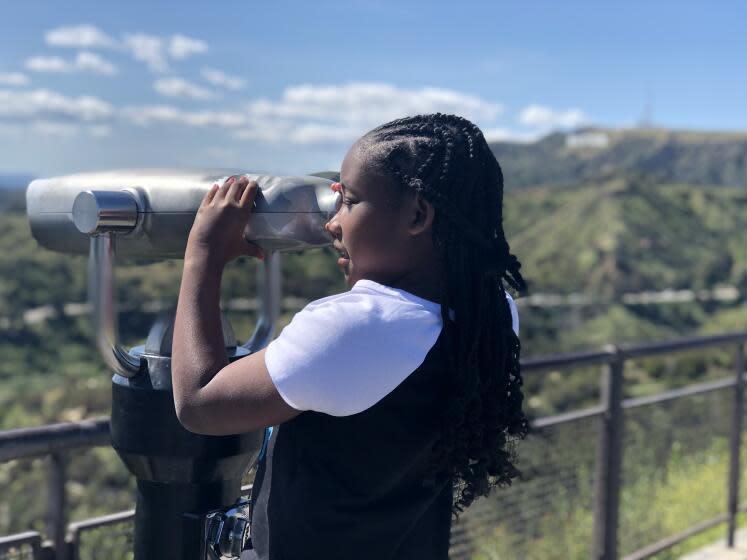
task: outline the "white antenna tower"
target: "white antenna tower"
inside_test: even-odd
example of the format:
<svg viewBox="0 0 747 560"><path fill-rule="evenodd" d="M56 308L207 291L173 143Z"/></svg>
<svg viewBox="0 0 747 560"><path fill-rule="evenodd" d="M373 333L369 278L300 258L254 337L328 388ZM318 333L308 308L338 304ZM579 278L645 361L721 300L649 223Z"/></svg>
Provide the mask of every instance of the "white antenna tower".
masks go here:
<svg viewBox="0 0 747 560"><path fill-rule="evenodd" d="M639 128L653 128L653 97L652 88L650 82L646 86L646 96L643 110L639 124Z"/></svg>

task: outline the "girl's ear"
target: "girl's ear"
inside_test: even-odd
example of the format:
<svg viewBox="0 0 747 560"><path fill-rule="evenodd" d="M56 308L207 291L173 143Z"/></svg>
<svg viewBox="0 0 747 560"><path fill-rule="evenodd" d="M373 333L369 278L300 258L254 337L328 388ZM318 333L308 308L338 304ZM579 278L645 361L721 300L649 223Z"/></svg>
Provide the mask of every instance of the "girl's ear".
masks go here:
<svg viewBox="0 0 747 560"><path fill-rule="evenodd" d="M408 228L411 235L419 235L431 229L435 213L433 205L423 197L421 193L415 193L411 200L410 209L410 216Z"/></svg>

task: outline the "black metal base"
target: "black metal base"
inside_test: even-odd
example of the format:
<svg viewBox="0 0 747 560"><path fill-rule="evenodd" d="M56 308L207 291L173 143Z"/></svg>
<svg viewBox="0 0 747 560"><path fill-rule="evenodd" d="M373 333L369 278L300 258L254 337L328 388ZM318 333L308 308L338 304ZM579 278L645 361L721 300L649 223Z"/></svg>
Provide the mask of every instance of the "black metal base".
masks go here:
<svg viewBox="0 0 747 560"><path fill-rule="evenodd" d="M134 551L136 559L183 560L196 560L204 555L204 535L200 532L202 528L190 523L183 516L187 513L195 513L202 514L234 503L240 495L241 479L227 481L220 481L210 484L192 484L160 483L138 480L137 489L137 501L135 519L135 536Z"/></svg>
<svg viewBox="0 0 747 560"><path fill-rule="evenodd" d="M263 431L231 436L206 436L190 433L177 420L171 391L152 387L148 374L141 374L133 378L113 377L111 429L112 444L128 468L138 479L134 551L136 560L197 560L204 553L200 543L204 535L194 535L197 525L185 521L185 513L199 515L233 504L239 498L241 478L260 450L263 438Z"/></svg>

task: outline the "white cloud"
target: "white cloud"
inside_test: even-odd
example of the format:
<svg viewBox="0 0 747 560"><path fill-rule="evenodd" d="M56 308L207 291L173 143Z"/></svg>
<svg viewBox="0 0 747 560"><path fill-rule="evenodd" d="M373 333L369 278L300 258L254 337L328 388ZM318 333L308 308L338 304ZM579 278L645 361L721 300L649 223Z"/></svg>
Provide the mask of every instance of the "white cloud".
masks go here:
<svg viewBox="0 0 747 560"><path fill-rule="evenodd" d="M22 73L18 72L11 72L9 73L0 73L0 85L13 86L24 86L30 83L28 76Z"/></svg>
<svg viewBox="0 0 747 560"><path fill-rule="evenodd" d="M237 131L234 136L239 139L275 142L287 142L299 144L332 143L348 142L357 138L365 131L355 126L342 126L338 124L320 124L316 123L298 124L283 122L275 122L267 121L263 124L256 121L250 121L250 126Z"/></svg>
<svg viewBox="0 0 747 560"><path fill-rule="evenodd" d="M185 111L169 105L157 105L153 106L133 106L125 107L121 113L124 119L140 126L149 126L153 124L177 124L194 127L217 127L229 129L238 128L247 125L248 121L247 115L239 112L223 111Z"/></svg>
<svg viewBox="0 0 747 560"><path fill-rule="evenodd" d="M250 113L261 117L282 118L322 119L366 126L371 126L403 116L435 112L456 113L474 120L492 120L504 110L500 104L490 103L477 97L450 90L435 88L401 89L389 84L377 83L348 83L350 84L325 86L303 85L287 88L279 101L259 100L249 106Z"/></svg>
<svg viewBox="0 0 747 560"><path fill-rule="evenodd" d="M543 134L532 132L519 132L511 129L498 127L499 128L488 128L482 129L483 135L488 143L499 142L532 142L538 139Z"/></svg>
<svg viewBox="0 0 747 560"><path fill-rule="evenodd" d="M109 136L111 133L111 128L106 125L92 125L87 127L86 128L86 132L91 136L99 138Z"/></svg>
<svg viewBox="0 0 747 560"><path fill-rule="evenodd" d="M133 106L125 107L122 111L122 116L127 120L140 126L148 126L154 123L179 123L181 111L174 107L166 105L157 105L155 106Z"/></svg>
<svg viewBox="0 0 747 560"><path fill-rule="evenodd" d="M74 60L70 61L57 56L47 57L42 56L32 57L26 60L25 65L28 70L36 72L67 73L82 72L90 72L103 75L113 75L117 73L117 68L110 62L99 55L89 51L80 51Z"/></svg>
<svg viewBox="0 0 747 560"><path fill-rule="evenodd" d="M179 60L186 58L194 54L199 54L207 52L208 48L207 43L201 40L188 37L183 35L178 34L172 36L169 45L169 53L172 58Z"/></svg>
<svg viewBox="0 0 747 560"><path fill-rule="evenodd" d="M519 122L524 125L542 128L574 128L580 126L588 121L588 117L581 109L575 108L564 110L556 110L546 106L540 105L530 105L523 109L519 114Z"/></svg>
<svg viewBox="0 0 747 560"><path fill-rule="evenodd" d="M230 76L219 70L211 68L202 68L201 73L204 79L214 85L230 90L234 91L242 89L246 86L246 81L238 77Z"/></svg>
<svg viewBox="0 0 747 560"><path fill-rule="evenodd" d="M107 35L95 26L88 24L81 24L83 25L56 28L45 33L45 40L48 45L60 47L91 48L111 48L115 46L115 42Z"/></svg>
<svg viewBox="0 0 747 560"><path fill-rule="evenodd" d="M65 73L73 71L71 63L60 57L49 57L38 56L29 58L25 62L25 66L28 70L36 72L52 72Z"/></svg>
<svg viewBox="0 0 747 560"><path fill-rule="evenodd" d="M237 137L264 140L287 140L298 143L335 142L351 141L372 127L397 118L409 115L438 112L458 114L476 122L490 122L503 112L503 106L471 95L452 90L428 87L417 89L404 89L385 83L348 83L350 84L320 86L303 85L287 88L278 101L263 99L251 103L247 108L251 117L263 125L239 133Z"/></svg>
<svg viewBox="0 0 747 560"><path fill-rule="evenodd" d="M181 60L193 55L207 52L209 46L205 41L180 34L175 34L168 38L137 32L124 34L120 41L116 41L99 28L89 24L56 28L45 33L45 40L48 45L59 47L73 47L86 49L103 48L122 50L130 53L136 60L145 63L153 72L165 72L169 70L169 57L175 60ZM70 64L59 57L36 57L43 60L34 62L41 71L71 72Z"/></svg>
<svg viewBox="0 0 747 560"><path fill-rule="evenodd" d="M92 122L106 120L113 116L114 111L111 105L97 98L91 96L69 97L49 90L17 91L0 89L0 119L15 121L35 121Z"/></svg>
<svg viewBox="0 0 747 560"><path fill-rule="evenodd" d="M31 128L35 133L47 136L54 136L69 137L76 136L80 133L80 129L78 125L73 123L50 121L39 121L31 123Z"/></svg>
<svg viewBox="0 0 747 560"><path fill-rule="evenodd" d="M164 43L161 38L141 33L125 34L123 40L126 47L135 59L146 64L150 70L157 72L164 72L168 69L168 65L164 50Z"/></svg>
<svg viewBox="0 0 747 560"><path fill-rule="evenodd" d="M75 137L79 136L83 133L90 137L99 138L109 135L111 131L109 127L105 125L92 125L83 127L77 123L43 120L33 120L21 123L17 122L10 123L6 123L0 120L0 134L15 136L31 132L36 136L63 137Z"/></svg>
<svg viewBox="0 0 747 560"><path fill-rule="evenodd" d="M204 100L214 98L215 94L208 90L181 78L167 78L157 80L154 84L154 89L160 94L165 96Z"/></svg>
<svg viewBox="0 0 747 560"><path fill-rule="evenodd" d="M94 73L106 75L113 75L117 73L117 69L114 65L97 54L87 51L78 52L75 62L75 67L82 71L88 70Z"/></svg>
<svg viewBox="0 0 747 560"><path fill-rule="evenodd" d="M186 58L194 54L204 53L209 49L206 42L179 34L174 35L169 39L142 33L129 33L124 35L123 42L125 47L135 59L146 64L153 72L165 72L169 70L168 57L178 60Z"/></svg>
<svg viewBox="0 0 747 560"><path fill-rule="evenodd" d="M402 89L388 84L370 83L353 83L341 85L321 86L304 85L287 88L279 100L260 99L248 104L243 111L186 111L167 105L126 107L122 114L125 119L140 126L165 123L196 127L216 127L232 130L235 137L240 139L301 144L349 142L375 126L398 117L416 114L437 112L456 113L476 122L490 122L503 112L503 106L460 92L438 88ZM192 96L194 85L179 79L158 80L162 93L169 95Z"/></svg>

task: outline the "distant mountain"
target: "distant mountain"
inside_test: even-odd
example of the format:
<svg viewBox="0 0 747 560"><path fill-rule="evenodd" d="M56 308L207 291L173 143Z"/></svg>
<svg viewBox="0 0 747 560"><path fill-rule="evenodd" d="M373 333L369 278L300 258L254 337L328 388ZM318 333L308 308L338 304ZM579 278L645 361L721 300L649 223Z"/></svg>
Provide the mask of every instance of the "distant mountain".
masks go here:
<svg viewBox="0 0 747 560"><path fill-rule="evenodd" d="M697 186L655 184L644 180L627 178L570 189L542 188L525 189L509 193L505 199L505 227L512 250L521 260L531 291L560 294L580 293L616 300L624 293L675 289L704 290L721 284L737 287L742 294L747 293L747 252L741 233L747 229L747 192L741 187L704 188Z"/></svg>
<svg viewBox="0 0 747 560"><path fill-rule="evenodd" d="M35 177L29 174L0 174L0 190L24 190Z"/></svg>
<svg viewBox="0 0 747 560"><path fill-rule="evenodd" d="M26 204L25 190L18 188L0 188L0 214L8 212L25 212Z"/></svg>
<svg viewBox="0 0 747 560"><path fill-rule="evenodd" d="M13 212L25 212L25 189L35 177L29 174L0 174L0 213Z"/></svg>
<svg viewBox="0 0 747 560"><path fill-rule="evenodd" d="M747 133L677 131L662 129L620 129L586 128L569 133L555 133L531 144L503 142L492 143L491 147L503 169L507 190L532 186L564 187L634 175L660 183L682 183L686 184L747 187Z"/></svg>

